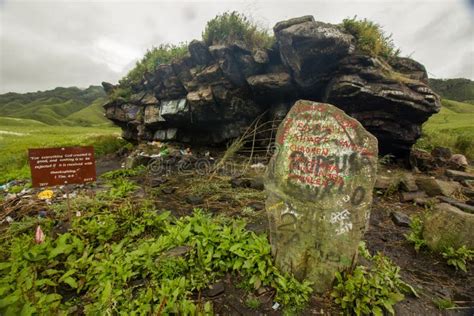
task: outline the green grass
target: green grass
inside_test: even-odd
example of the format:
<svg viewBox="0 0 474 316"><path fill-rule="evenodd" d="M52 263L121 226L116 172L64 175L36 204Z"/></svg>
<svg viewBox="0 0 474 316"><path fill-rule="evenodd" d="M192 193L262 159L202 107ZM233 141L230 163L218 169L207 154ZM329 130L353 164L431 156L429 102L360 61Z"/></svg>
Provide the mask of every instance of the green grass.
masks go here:
<svg viewBox="0 0 474 316"><path fill-rule="evenodd" d="M423 137L417 142L416 147L430 150L436 146L441 146L450 148L456 153L464 154L469 159L474 159L474 105L450 100L442 100L443 105L441 111L437 114L433 115L423 126Z"/></svg>
<svg viewBox="0 0 474 316"><path fill-rule="evenodd" d="M115 151L126 142L119 138L120 129L116 128L78 127L52 126L43 125L40 123L28 120L16 120L17 125L1 125L0 130L0 185L10 180L30 177L29 167L27 163L27 148L34 148L85 145L93 145L97 156L102 155L106 153ZM0 118L0 123L5 122L10 123L14 119L4 118Z"/></svg>
<svg viewBox="0 0 474 316"><path fill-rule="evenodd" d="M24 119L7 117L0 117L0 125L2 128L6 126L17 126L17 127L21 126L28 127L47 126L47 124L37 121L28 119Z"/></svg>
<svg viewBox="0 0 474 316"><path fill-rule="evenodd" d="M249 49L264 48L270 47L274 41L273 36L269 35L268 31L260 26L249 18L238 12L234 11L232 12L226 12L208 21L205 29L202 34L203 39L207 45L212 45L221 44L227 45L235 43L238 41L243 42Z"/></svg>
<svg viewBox="0 0 474 316"><path fill-rule="evenodd" d="M140 61L138 61L133 69L129 71L127 75L119 81L119 87L113 90L111 97L113 98L122 97L126 98L130 96L134 87L135 86L139 86L144 78L144 75L154 71L158 65L162 64L169 63L175 59L178 59L184 57L188 51L187 44L185 43L181 43L177 45L169 44L163 44L148 50Z"/></svg>
<svg viewBox="0 0 474 316"><path fill-rule="evenodd" d="M379 24L366 19L358 19L356 15L352 18L348 18L344 19L341 25L344 30L354 36L356 40L356 45L357 49L374 57L379 56L386 59L391 57L398 56L400 52L395 46L393 42L392 35L387 35Z"/></svg>

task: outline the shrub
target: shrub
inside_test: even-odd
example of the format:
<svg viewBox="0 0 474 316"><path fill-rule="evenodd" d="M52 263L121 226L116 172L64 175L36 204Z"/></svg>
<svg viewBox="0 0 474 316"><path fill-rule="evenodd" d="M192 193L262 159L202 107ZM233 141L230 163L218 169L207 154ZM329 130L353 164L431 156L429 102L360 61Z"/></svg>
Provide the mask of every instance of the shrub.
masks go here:
<svg viewBox="0 0 474 316"><path fill-rule="evenodd" d="M400 268L391 262L391 260L379 253L372 257L365 248L361 246L361 254L368 259L371 264L370 268L360 265L356 267L353 271L342 274L338 272L336 274L336 284L331 295L335 298L336 303L340 305L346 315L383 315L385 310L394 315L393 305L404 299L404 293L412 293L418 295L413 288L408 284L401 280L399 273Z"/></svg>
<svg viewBox="0 0 474 316"><path fill-rule="evenodd" d="M129 97L135 85L140 85L146 73L153 72L159 64L169 63L175 59L181 58L188 52L186 43L181 43L177 45L171 44L163 44L157 47L154 47L146 52L143 58L137 62L135 67L123 78L119 82L119 87L115 89L112 96L119 97Z"/></svg>
<svg viewBox="0 0 474 316"><path fill-rule="evenodd" d="M343 29L354 36L356 40L356 44L358 49L375 57L378 56L388 59L388 58L398 56L401 50L395 48L391 34L387 36L380 25L372 21L366 19L360 20L355 16L352 18L347 18L343 20L342 25Z"/></svg>
<svg viewBox="0 0 474 316"><path fill-rule="evenodd" d="M56 315L80 313L87 315L148 315L152 314L171 315L212 315L212 302L201 303L194 299L199 291L214 283L229 273L240 277L248 288L255 289L264 286L273 287L276 292L275 298L289 313L294 314L307 303L312 290L308 282L299 282L294 277L280 272L274 264L267 237L246 230L244 221L220 217L212 217L199 210L194 210L193 215L178 219L172 218L169 212L150 211L150 201L139 206L127 202L98 208L72 220L70 232L54 237L52 233L53 221L48 219L43 220L42 227L47 237L42 244L35 244L29 233L38 221L35 217L20 230L17 222L8 229L9 240L0 242L0 315ZM173 256L169 253L177 249L186 249L183 253ZM24 229L28 226L28 234Z"/></svg>
<svg viewBox="0 0 474 316"><path fill-rule="evenodd" d="M453 265L457 271L459 269L467 273L466 263L474 259L474 250L469 250L466 246L462 246L456 250L452 247L446 248L442 253L443 258L447 260L448 265Z"/></svg>
<svg viewBox="0 0 474 316"><path fill-rule="evenodd" d="M422 232L423 230L423 223L420 217L419 216L415 216L411 219L410 228L410 233L405 235L405 237L409 242L414 244L415 249L417 253L421 248L426 246L426 242L423 238Z"/></svg>
<svg viewBox="0 0 474 316"><path fill-rule="evenodd" d="M251 49L269 47L273 44L273 38L267 31L259 26L244 15L235 11L232 12L226 12L217 16L208 22L202 36L207 45L220 44L231 44L237 41L242 41Z"/></svg>

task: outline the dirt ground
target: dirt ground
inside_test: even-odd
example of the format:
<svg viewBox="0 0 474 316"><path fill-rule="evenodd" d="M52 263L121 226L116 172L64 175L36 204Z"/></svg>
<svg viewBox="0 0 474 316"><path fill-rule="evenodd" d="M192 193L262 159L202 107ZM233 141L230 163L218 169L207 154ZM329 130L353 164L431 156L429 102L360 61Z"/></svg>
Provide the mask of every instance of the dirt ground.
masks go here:
<svg viewBox="0 0 474 316"><path fill-rule="evenodd" d="M401 268L402 278L416 289L420 296L419 298L408 296L395 307L397 315L474 315L474 263L468 265L468 273L464 273L448 266L440 255L421 250L418 254L405 239L404 234L408 233L409 228L397 226L392 220L390 215L391 211L400 211L410 216L423 213L424 208L410 203L400 203L398 192L390 196L374 195L369 228L365 236L367 247L371 253L382 252ZM265 158L249 163L246 157L237 157L219 172L214 174L193 170L177 170L161 173L146 172L144 176L132 178L142 187L136 193L137 198L145 197L152 198L157 209L165 209L170 211L176 216L183 216L192 213L194 208L203 208L215 214L246 218L248 222L247 228L258 233L267 232L268 225L264 207L265 195L261 181L264 171L260 162L266 163ZM245 303L249 297L245 290L239 288L239 280L227 275L215 285L216 290L195 294L196 301L212 300L216 312L220 315L282 315L281 310L272 309L274 292L270 289L264 289L251 295L261 303L258 310L248 308ZM313 296L308 307L303 311L302 315L333 315L341 312L327 294ZM98 174L120 168L124 158L110 156L98 161ZM440 298L450 299L458 306L452 309L441 311L436 307L433 301ZM234 181L237 174L240 179L250 179L251 183ZM101 187L101 179L93 188ZM213 153L216 157L220 153Z"/></svg>
<svg viewBox="0 0 474 316"><path fill-rule="evenodd" d="M400 211L410 216L423 213L425 209L412 203L401 203L397 192L390 196L386 196L374 194L370 225L365 237L368 249L373 253L380 251L400 266L402 278L416 289L419 294L419 298L407 296L405 300L395 306L397 315L474 315L474 264L468 265L468 274L448 266L441 256L424 250L417 253L412 245L405 240L404 234L409 233L409 228L397 226L390 217L391 211ZM152 194L157 208L170 209L177 217L189 214L196 208L206 209L213 213L246 218L249 223L247 228L259 233L267 231L268 224L264 208L265 194L262 189L235 187L231 184L235 169L231 168L230 174L199 174L194 171L172 173L158 177L164 182L151 190L149 184L156 175L149 175L143 179L137 179L146 194ZM249 309L244 302L248 297L244 290L238 288L238 281L228 276L216 285L221 287L220 293L214 297L207 296L206 299L214 301L217 313L221 315L281 315L280 311L273 310L272 292L268 289L253 295L261 302L259 310ZM320 296L314 295L309 306L302 315L329 315L341 313L327 294ZM248 167L245 172L240 172L241 178L260 179L263 175L263 169ZM435 306L434 301L439 298L450 299L458 306L452 309L441 311ZM237 165L245 164L246 157L239 157Z"/></svg>

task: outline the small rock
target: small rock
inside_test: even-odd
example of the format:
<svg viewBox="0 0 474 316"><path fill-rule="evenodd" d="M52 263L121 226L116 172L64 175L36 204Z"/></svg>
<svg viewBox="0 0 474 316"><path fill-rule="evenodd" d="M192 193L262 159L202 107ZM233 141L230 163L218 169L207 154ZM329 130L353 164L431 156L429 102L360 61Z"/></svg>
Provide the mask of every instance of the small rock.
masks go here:
<svg viewBox="0 0 474 316"><path fill-rule="evenodd" d="M172 257L182 257L189 253L192 249L192 247L188 246L178 246L164 252L161 256L165 258Z"/></svg>
<svg viewBox="0 0 474 316"><path fill-rule="evenodd" d="M251 180L250 179L240 178L232 178L230 182L231 182L231 184L232 188L236 188L240 187L245 188L249 188L251 184Z"/></svg>
<svg viewBox="0 0 474 316"><path fill-rule="evenodd" d="M456 169L462 170L464 171L468 165L468 162L465 156L461 154L456 154L452 156L449 161L450 165L454 167Z"/></svg>
<svg viewBox="0 0 474 316"><path fill-rule="evenodd" d="M215 297L221 294L225 291L225 287L223 282L221 281L218 282L211 285L206 289L204 290L202 294L207 297Z"/></svg>
<svg viewBox="0 0 474 316"><path fill-rule="evenodd" d="M450 178L456 181L473 180L474 180L474 174L469 173L461 171L448 169L446 171L446 175Z"/></svg>
<svg viewBox="0 0 474 316"><path fill-rule="evenodd" d="M401 202L407 202L415 200L417 198L426 198L427 196L425 192L423 191L417 191L415 192L402 192L401 195Z"/></svg>
<svg viewBox="0 0 474 316"><path fill-rule="evenodd" d="M264 183L262 178L254 178L250 180L250 188L257 190L264 190Z"/></svg>
<svg viewBox="0 0 474 316"><path fill-rule="evenodd" d="M162 188L161 191L166 194L171 194L175 192L176 190L176 188L174 187L164 187L166 188Z"/></svg>
<svg viewBox="0 0 474 316"><path fill-rule="evenodd" d="M385 190L395 185L397 185L397 180L391 177L381 175L377 175L377 177L374 188L376 189Z"/></svg>
<svg viewBox="0 0 474 316"><path fill-rule="evenodd" d="M417 168L422 171L426 171L435 169L436 168L434 160L430 153L424 150L418 149L413 148L410 153L410 158L409 158L412 168Z"/></svg>
<svg viewBox="0 0 474 316"><path fill-rule="evenodd" d="M443 147L435 147L431 152L432 157L436 159L441 159L439 160L447 161L451 158L452 154L451 150L449 148Z"/></svg>
<svg viewBox="0 0 474 316"><path fill-rule="evenodd" d="M401 212L395 211L390 214L392 220L397 226L406 227L410 227L411 221L409 217L405 214Z"/></svg>
<svg viewBox="0 0 474 316"><path fill-rule="evenodd" d="M400 182L400 188L404 191L409 192L413 192L418 191L418 187L416 184L415 179L413 175L409 173L406 173L401 177Z"/></svg>
<svg viewBox="0 0 474 316"><path fill-rule="evenodd" d="M45 218L47 216L47 212L43 210L41 210L40 212L39 210L38 216L41 218Z"/></svg>
<svg viewBox="0 0 474 316"><path fill-rule="evenodd" d="M438 197L438 199L442 201L450 204L464 211L469 213L474 214L474 206L467 204L452 198L443 196Z"/></svg>
<svg viewBox="0 0 474 316"><path fill-rule="evenodd" d="M428 196L435 196L439 195L450 196L458 189L461 187L459 183L455 182L449 182L427 177L419 177L416 181L416 183L421 190L425 191Z"/></svg>
<svg viewBox="0 0 474 316"><path fill-rule="evenodd" d="M247 205L247 206L257 211L262 210L266 207L265 206L264 203L260 202L253 202Z"/></svg>
<svg viewBox="0 0 474 316"><path fill-rule="evenodd" d="M188 203L193 205L202 204L203 202L203 198L198 196L190 196L186 197L186 202L188 202Z"/></svg>
<svg viewBox="0 0 474 316"><path fill-rule="evenodd" d="M168 180L159 177L158 178L154 178L150 180L150 185L152 188L157 187L166 182Z"/></svg>
<svg viewBox="0 0 474 316"><path fill-rule="evenodd" d="M435 198L416 198L413 200L415 204L422 206L433 205L438 202L440 202Z"/></svg>

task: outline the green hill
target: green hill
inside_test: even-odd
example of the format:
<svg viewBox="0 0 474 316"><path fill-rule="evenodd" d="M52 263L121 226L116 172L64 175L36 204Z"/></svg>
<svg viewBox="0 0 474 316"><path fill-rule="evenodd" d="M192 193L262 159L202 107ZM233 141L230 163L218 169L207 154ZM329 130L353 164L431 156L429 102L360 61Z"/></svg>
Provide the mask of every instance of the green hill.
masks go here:
<svg viewBox="0 0 474 316"><path fill-rule="evenodd" d="M110 121L105 118L104 114L104 110L102 106L105 102L106 98L101 97L95 100L88 106L66 117L65 120L69 122L73 125L88 126L111 125Z"/></svg>
<svg viewBox="0 0 474 316"><path fill-rule="evenodd" d="M454 79L429 79L429 83L433 90L441 96L442 98L452 100L471 103L474 104L474 82L468 79L460 78Z"/></svg>
<svg viewBox="0 0 474 316"><path fill-rule="evenodd" d="M52 90L27 93L22 94L18 93L7 93L0 96L0 117L7 117L34 120L50 125L68 125L75 126L110 125L110 123L103 115L103 111L101 107L105 93L101 86L91 86L86 89L80 89L76 87L63 88L59 87Z"/></svg>
<svg viewBox="0 0 474 316"><path fill-rule="evenodd" d="M465 154L469 159L474 159L474 104L460 102L451 100L443 99L441 111L431 117L423 126L423 137L418 141L417 146L427 149L431 149L435 146L449 147L455 152Z"/></svg>

